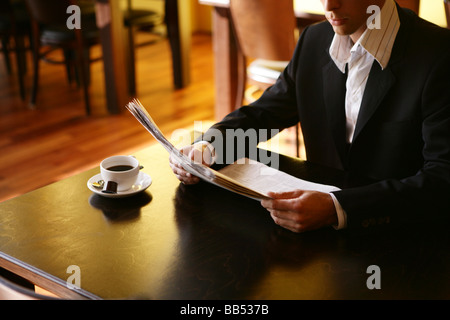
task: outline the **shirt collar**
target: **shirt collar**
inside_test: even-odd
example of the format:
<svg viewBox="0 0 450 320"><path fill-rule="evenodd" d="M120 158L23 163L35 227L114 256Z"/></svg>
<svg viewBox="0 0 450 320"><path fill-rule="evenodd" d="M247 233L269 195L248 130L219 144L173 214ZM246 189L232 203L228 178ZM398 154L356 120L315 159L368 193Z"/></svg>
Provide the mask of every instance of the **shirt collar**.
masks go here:
<svg viewBox="0 0 450 320"><path fill-rule="evenodd" d="M331 57L341 72L345 73L346 64L347 64L351 57L351 52L356 50L359 45L374 58L380 65L382 69L386 68L390 59L394 42L400 26L400 22L395 2L392 0L386 0L384 5L380 12L380 28L367 28L358 41L354 44L349 35L344 36L335 34L329 50Z"/></svg>

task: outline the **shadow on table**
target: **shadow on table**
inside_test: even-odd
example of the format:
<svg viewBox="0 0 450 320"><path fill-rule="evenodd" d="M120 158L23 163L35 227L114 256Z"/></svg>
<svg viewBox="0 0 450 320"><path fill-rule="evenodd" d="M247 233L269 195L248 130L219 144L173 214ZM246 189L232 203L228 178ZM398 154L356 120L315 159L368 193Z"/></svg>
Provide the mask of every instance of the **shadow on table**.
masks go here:
<svg viewBox="0 0 450 320"><path fill-rule="evenodd" d="M89 199L89 204L93 207L102 211L104 215L109 221L114 222L119 222L135 220L140 216L141 210L146 205L151 202L152 196L145 192L140 193L129 197L119 198L109 198L101 196L93 193Z"/></svg>

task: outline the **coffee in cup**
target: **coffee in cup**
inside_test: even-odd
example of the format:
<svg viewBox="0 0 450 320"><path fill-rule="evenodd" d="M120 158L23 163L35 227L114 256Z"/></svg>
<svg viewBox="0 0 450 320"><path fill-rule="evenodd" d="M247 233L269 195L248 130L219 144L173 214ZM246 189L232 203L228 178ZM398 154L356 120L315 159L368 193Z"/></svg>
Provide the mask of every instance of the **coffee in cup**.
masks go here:
<svg viewBox="0 0 450 320"><path fill-rule="evenodd" d="M137 179L139 172L140 168L138 160L132 156L118 155L119 156L114 156L104 159L100 164L100 171L102 178L104 182L104 187L103 192L107 192L112 193L116 192L125 191L129 189L133 186Z"/></svg>

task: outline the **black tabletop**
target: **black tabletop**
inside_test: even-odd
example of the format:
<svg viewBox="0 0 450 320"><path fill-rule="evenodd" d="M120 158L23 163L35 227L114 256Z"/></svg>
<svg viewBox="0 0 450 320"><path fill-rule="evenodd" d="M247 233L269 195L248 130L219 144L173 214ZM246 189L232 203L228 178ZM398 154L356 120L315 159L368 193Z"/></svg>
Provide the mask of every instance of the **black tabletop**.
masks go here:
<svg viewBox="0 0 450 320"><path fill-rule="evenodd" d="M232 299L289 299L446 299L450 298L449 253L450 236L445 225L433 224L413 225L354 232L330 228L301 234L293 233L274 224L269 214L258 202L204 182L191 186L181 185L168 167L168 156L161 146L153 146L135 154L144 166L143 172L152 177L152 185L145 191L131 197L116 199L105 198L91 192L86 185L87 180L100 171L96 168L0 204L0 265L37 282L45 288L70 297L75 292L89 298L116 299ZM344 187L350 182L344 173L287 157L281 157L280 169L312 181ZM81 290L67 288L68 266L78 266L81 274Z"/></svg>

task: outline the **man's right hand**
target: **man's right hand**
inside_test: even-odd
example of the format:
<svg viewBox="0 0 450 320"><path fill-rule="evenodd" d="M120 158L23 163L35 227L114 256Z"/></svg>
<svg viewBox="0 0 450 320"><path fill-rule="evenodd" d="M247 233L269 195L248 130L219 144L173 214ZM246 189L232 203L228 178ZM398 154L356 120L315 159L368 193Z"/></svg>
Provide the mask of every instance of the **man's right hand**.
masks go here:
<svg viewBox="0 0 450 320"><path fill-rule="evenodd" d="M207 166L212 165L213 161L212 148L207 146L209 145L203 142L199 142L192 145L187 146L183 147L180 151L196 162L201 163ZM186 171L177 160L176 158L171 155L169 159L169 163L172 170L178 179L183 183L187 185L199 183L200 179L199 178Z"/></svg>

